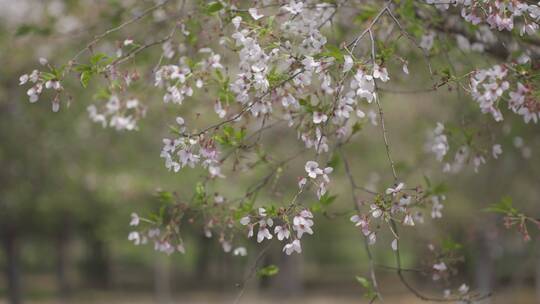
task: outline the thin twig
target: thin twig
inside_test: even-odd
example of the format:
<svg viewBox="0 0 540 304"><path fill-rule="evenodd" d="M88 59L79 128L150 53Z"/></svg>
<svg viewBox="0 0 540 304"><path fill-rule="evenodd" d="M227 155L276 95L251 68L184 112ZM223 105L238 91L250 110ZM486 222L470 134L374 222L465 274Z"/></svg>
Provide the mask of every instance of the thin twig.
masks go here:
<svg viewBox="0 0 540 304"><path fill-rule="evenodd" d="M385 148L387 156L392 172L395 181L397 184L398 179L396 171L394 162L391 155L390 149L384 117L384 113L380 103L378 94L375 94L375 101L378 108L381 126ZM376 64L376 56L375 43L372 31L368 30L371 43L371 51L373 64ZM374 79L375 87L377 91L377 85Z"/></svg>
<svg viewBox="0 0 540 304"><path fill-rule="evenodd" d="M165 0L149 8L144 11L139 15L125 22L98 35L82 49L75 55L71 61L75 61L79 57L86 51L91 49L94 45L102 39L110 34L115 32L137 21L142 19L154 11L166 5L166 4L172 0Z"/></svg>
<svg viewBox="0 0 540 304"><path fill-rule="evenodd" d="M374 289L376 293L376 298L379 298L382 302L383 298L379 290L377 278L376 276L375 265L374 261L368 241L366 236L362 234L364 243L365 250L368 257L371 281ZM356 201L356 197L354 191L354 189L358 188L350 170L350 166L346 157L340 146L337 147L337 148L343 160L347 176L349 180L351 187L351 194L352 202L355 208L359 213L359 207ZM372 299L371 303L372 302L376 299ZM368 192L372 193L371 191L367 190Z"/></svg>

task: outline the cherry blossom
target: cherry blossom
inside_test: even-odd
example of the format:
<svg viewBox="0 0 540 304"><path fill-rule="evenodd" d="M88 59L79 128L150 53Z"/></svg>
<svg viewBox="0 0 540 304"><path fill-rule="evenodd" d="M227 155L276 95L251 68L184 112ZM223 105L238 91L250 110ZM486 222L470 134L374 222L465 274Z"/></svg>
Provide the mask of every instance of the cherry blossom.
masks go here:
<svg viewBox="0 0 540 304"><path fill-rule="evenodd" d="M249 11L249 13L254 20L258 20L262 18L263 17L265 16L263 15L258 13L258 12L257 8L251 8L247 11Z"/></svg>
<svg viewBox="0 0 540 304"><path fill-rule="evenodd" d="M421 225L425 218L441 219L446 197L428 181L407 189L401 179L408 178L397 165L406 159L393 148L392 125L385 122L395 108L386 107L387 92L399 91L393 86L410 82L409 60L413 54L423 57L427 67L415 66L414 70L429 72L430 82L422 92L446 89L465 93L460 98L476 107L477 113L489 114L498 129L507 116L516 116L525 123L538 122L540 115L535 60L538 51L530 46L539 30L540 6L530 1L432 0L411 4L411 12L402 4L372 1L373 15L357 19L354 28L341 31L340 17L354 18L356 4L345 1L264 1L250 3L217 1L194 6L187 16L164 0L148 11L152 18L146 18L163 28L170 27L162 40L136 36L123 26L100 36L71 61L55 68L56 58L39 58L39 68L20 76L17 81L24 89L31 104L49 97L54 112L70 101L68 79L74 75L83 88L100 87L95 103L86 105L89 119L99 125L119 131L137 131L153 97L138 92L147 80L141 75L150 75L163 107L182 115L164 124L171 131L162 137L160 157L166 169L180 174L189 168L201 168L204 173L189 202L183 197L173 197L174 205L160 221L132 213L129 225L138 229L129 233L128 240L137 245L149 242L158 251L168 254L186 251L182 237L185 224L196 224L183 217L188 213L206 237L217 239L223 252L237 256L248 255L239 235L256 238L256 243L283 241L285 255L302 252L301 237L314 234L314 212L331 208L330 204L343 189L331 184L331 176L338 174L348 177L352 194L350 220L369 245L375 244L378 238L395 252L399 266L401 231L403 226ZM493 131L469 132L483 122L475 117L456 126L450 111L443 116L450 121L437 124L428 134L425 148L442 166L444 172L457 174L469 165L476 173L486 162L502 157L502 139ZM347 159L345 145L362 139L355 134L364 130L382 135L391 175L390 179L370 182L370 187L361 187ZM283 133L293 134L304 149L297 156L282 161L276 153L266 153L263 132L283 122ZM224 178L230 184L238 175L257 176L254 172L263 167L271 172L237 198L217 191L215 183ZM448 259L438 256L426 264L434 279L447 278L453 268ZM454 64L454 53L467 56L469 52L481 52L486 60ZM143 66L135 57L153 50L157 61ZM515 146L525 158L532 156L531 148L516 137ZM265 202L259 192L271 188L279 202ZM112 38L109 34L115 31L116 48L97 54ZM300 175L291 189L282 182L289 174ZM200 20L205 34L201 36L188 20ZM293 172L294 162L305 162L304 173ZM439 58L443 55L451 68L441 68ZM458 291L468 299L468 286L463 284ZM129 24L135 24L144 19L138 15ZM339 35L332 35L336 23L340 28ZM310 203L315 193L319 201Z"/></svg>
<svg viewBox="0 0 540 304"><path fill-rule="evenodd" d="M233 254L233 255L238 256L247 256L247 251L245 247L238 247L234 249Z"/></svg>
<svg viewBox="0 0 540 304"><path fill-rule="evenodd" d="M390 194L394 196L400 192L405 186L405 184L403 183L397 183L393 188L391 187L387 188L385 192L388 196Z"/></svg>
<svg viewBox="0 0 540 304"><path fill-rule="evenodd" d="M274 232L279 240L281 241L285 239L288 239L290 235L290 232L286 227L282 226L276 226L274 230Z"/></svg>
<svg viewBox="0 0 540 304"><path fill-rule="evenodd" d="M302 251L301 244L299 240L297 239L291 242L292 243L287 244L283 247L283 251L288 255L292 254L294 252L301 253Z"/></svg>
<svg viewBox="0 0 540 304"><path fill-rule="evenodd" d="M132 226L138 226L140 222L140 218L139 217L136 213L132 213L131 216L131 220L129 225Z"/></svg>
<svg viewBox="0 0 540 304"><path fill-rule="evenodd" d="M300 214L300 215L295 216L293 220L293 230L295 230L299 239L303 236L304 233L311 234L313 234L313 231L311 227L314 225L313 220L311 220L309 216L305 217Z"/></svg>
<svg viewBox="0 0 540 304"><path fill-rule="evenodd" d="M319 164L317 162L313 161L308 161L305 166L305 170L308 174L309 177L313 179L317 178L318 175L322 175L324 172L323 170L319 168Z"/></svg>

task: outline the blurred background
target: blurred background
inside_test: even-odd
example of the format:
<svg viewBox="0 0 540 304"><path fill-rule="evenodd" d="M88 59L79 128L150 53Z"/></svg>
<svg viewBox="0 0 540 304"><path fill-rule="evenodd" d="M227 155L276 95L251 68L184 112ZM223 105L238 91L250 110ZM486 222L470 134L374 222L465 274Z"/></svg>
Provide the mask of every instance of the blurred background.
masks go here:
<svg viewBox="0 0 540 304"><path fill-rule="evenodd" d="M217 240L206 238L199 228L186 235L186 255L154 253L152 246L134 246L128 239L130 214L159 209L160 203L155 194L158 189L176 191L179 196L190 196L202 171L184 170L178 174L167 172L160 157L161 138L168 135L168 126L178 114L188 117L212 108L202 100L191 101L180 110L177 106L163 105L160 92L146 86L139 88L149 112L136 132L119 133L92 123L87 116L86 108L93 100L94 89L77 89L76 80L70 89L74 98L69 109L62 107L59 113L52 113L47 100L29 104L24 87L18 87L18 77L37 67L39 56L61 64L79 51L93 36L130 18L133 13L151 5L152 1L76 1L0 0L0 264L3 274L0 278L0 303L233 303L241 290L240 285L261 249L250 240L245 240L249 256L237 257L223 253ZM415 272L405 274L424 293L441 296L444 288L456 288L464 282L480 292L495 292L485 303L540 303L540 251L536 226L531 229L532 242L524 242L519 234L504 228L501 217L483 210L506 195L512 197L517 208L532 216L540 214L540 138L538 126L523 124L521 120L509 117L501 124L493 124L490 117L480 114L475 104L459 91L443 89L435 93L383 93L383 101L392 149L403 179L411 186L422 184L425 175L437 183L443 182L448 190L442 219L402 230L404 268L424 267L428 244L449 238L462 245L461 254L464 258L455 277L447 282L433 282L430 276ZM304 239L302 255L283 256L280 244L271 244L261 261L265 265L275 264L281 268L279 274L270 278L251 277L239 303L367 303L362 286L356 281L355 276L368 276L368 263L361 235L346 216L326 216L316 214L314 235ZM470 168L456 175L442 175L440 163L423 151L427 133L439 121L465 121L471 125L494 127L505 152L498 161L491 160L476 173ZM390 180L379 128L367 124L346 149L357 182L383 190ZM392 237L384 234L373 248L381 289L388 303L412 303L421 302L401 285L393 269L394 259L389 247ZM276 154L289 155L301 149L301 145L284 125L264 134L264 145ZM412 52L408 58L412 77L392 80L393 91L421 88L427 80L423 59ZM343 166L337 166L332 183L338 197L332 207L336 214L350 210L350 196ZM249 178L221 180L219 186L240 194L249 184ZM296 186L296 177L302 174L303 161L288 167L282 184ZM159 56L159 50L141 55L140 64L151 66ZM119 40L139 30L136 26L118 35ZM468 60L490 63L488 58L469 56ZM114 45L101 45L105 51L114 51ZM151 75L142 74L142 80L151 83ZM390 67L390 74L399 73L400 67ZM467 55L455 53L455 62Z"/></svg>

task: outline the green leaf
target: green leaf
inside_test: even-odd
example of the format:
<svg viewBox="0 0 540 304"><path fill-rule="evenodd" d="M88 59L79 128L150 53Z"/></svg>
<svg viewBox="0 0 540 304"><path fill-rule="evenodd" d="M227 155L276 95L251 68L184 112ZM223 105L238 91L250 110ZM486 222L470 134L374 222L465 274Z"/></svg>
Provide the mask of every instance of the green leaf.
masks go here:
<svg viewBox="0 0 540 304"><path fill-rule="evenodd" d="M247 133L245 128L241 128L240 130L235 132L235 137L236 139L239 143L243 141L246 136Z"/></svg>
<svg viewBox="0 0 540 304"><path fill-rule="evenodd" d="M510 215L516 215L519 213L517 209L513 207L513 202L511 197L504 197L498 202L493 204L489 207L484 210L488 212L500 213Z"/></svg>
<svg viewBox="0 0 540 304"><path fill-rule="evenodd" d="M93 95L93 99L98 100L107 100L109 99L111 95L110 91L106 88L101 88Z"/></svg>
<svg viewBox="0 0 540 304"><path fill-rule="evenodd" d="M205 12L210 15L218 12L225 7L219 2L217 1L213 2L211 2L207 4L205 8Z"/></svg>
<svg viewBox="0 0 540 304"><path fill-rule="evenodd" d="M75 66L73 69L74 71L82 73L83 72L88 71L92 71L92 67L89 65L83 64L82 64Z"/></svg>
<svg viewBox="0 0 540 304"><path fill-rule="evenodd" d="M107 55L103 53L95 53L90 59L90 61L91 65L95 66L99 64L101 61L109 58L108 55Z"/></svg>
<svg viewBox="0 0 540 304"><path fill-rule="evenodd" d="M326 51L322 52L321 55L325 57L331 57L335 58L338 62L343 62L344 60L344 55L341 49L335 45L329 44L327 45L326 46Z"/></svg>
<svg viewBox="0 0 540 304"><path fill-rule="evenodd" d="M339 165L340 163L340 159L339 154L335 153L332 156L332 157L328 163L327 166L332 167L334 170L335 171Z"/></svg>
<svg viewBox="0 0 540 304"><path fill-rule="evenodd" d="M422 176L424 177L424 180L426 183L427 188L430 188L432 184L431 181L427 175Z"/></svg>
<svg viewBox="0 0 540 304"><path fill-rule="evenodd" d="M381 60L383 62L390 60L395 52L395 44L391 44L389 45L385 43L378 42L378 47L377 58Z"/></svg>
<svg viewBox="0 0 540 304"><path fill-rule="evenodd" d="M363 23L368 20L375 17L375 16L378 12L378 7L373 5L363 5L362 8L361 12L355 17L355 21L359 23Z"/></svg>
<svg viewBox="0 0 540 304"><path fill-rule="evenodd" d="M298 101L302 108L309 113L313 113L315 110L311 103L311 97L310 95L305 98L300 98Z"/></svg>
<svg viewBox="0 0 540 304"><path fill-rule="evenodd" d="M321 197L319 201L320 202L322 206L326 206L326 207L330 205L334 202L337 197L337 195L330 195L328 191L327 193L326 193L322 196Z"/></svg>
<svg viewBox="0 0 540 304"><path fill-rule="evenodd" d="M240 203L240 204L236 210L234 210L234 219L238 222L242 217L250 215L254 210L255 200L251 199L247 199Z"/></svg>
<svg viewBox="0 0 540 304"><path fill-rule="evenodd" d="M436 185L435 185L432 190L431 192L434 194L438 195L446 193L448 191L448 187L444 183L440 183Z"/></svg>
<svg viewBox="0 0 540 304"><path fill-rule="evenodd" d="M442 243L441 247L444 252L450 252L460 250L463 246L459 243L455 242L454 240L449 237L443 240Z"/></svg>
<svg viewBox="0 0 540 304"><path fill-rule="evenodd" d="M35 25L29 24L22 24L16 29L15 36L20 37L25 36L31 34L37 34L42 36L46 36L50 34L52 29L44 27L46 28L39 27Z"/></svg>
<svg viewBox="0 0 540 304"><path fill-rule="evenodd" d="M205 198L206 194L206 190L204 184L202 182L198 182L195 189L195 193L198 199L203 200Z"/></svg>
<svg viewBox="0 0 540 304"><path fill-rule="evenodd" d="M370 299L376 296L376 293L373 287L371 282L367 279L363 277L359 276L356 276L356 279L359 284L364 288L366 289L365 297Z"/></svg>
<svg viewBox="0 0 540 304"><path fill-rule="evenodd" d="M362 285L362 287L366 288L370 288L371 286L371 284L368 279L364 278L365 277L356 276L356 280Z"/></svg>
<svg viewBox="0 0 540 304"><path fill-rule="evenodd" d="M80 80L82 87L85 88L88 86L89 82L90 81L92 76L92 72L90 71L85 71L81 73Z"/></svg>
<svg viewBox="0 0 540 304"><path fill-rule="evenodd" d="M353 125L352 130L352 134L355 134L363 129L364 123L359 121L358 121Z"/></svg>
<svg viewBox="0 0 540 304"><path fill-rule="evenodd" d="M278 85L282 82L288 79L290 77L286 74L277 72L275 68L275 67L271 69L267 76L267 78L271 87L274 87Z"/></svg>
<svg viewBox="0 0 540 304"><path fill-rule="evenodd" d="M278 267L275 265L269 265L267 266L262 268L257 271L257 275L260 277L269 277L277 275L279 272L279 267Z"/></svg>
<svg viewBox="0 0 540 304"><path fill-rule="evenodd" d="M269 217L276 217L278 214L278 208L274 205L269 205L271 206L266 206L265 209Z"/></svg>
<svg viewBox="0 0 540 304"><path fill-rule="evenodd" d="M46 81L50 80L57 79L57 76L55 74L46 72L43 72L41 75L43 80Z"/></svg>
<svg viewBox="0 0 540 304"><path fill-rule="evenodd" d="M157 194L158 200L163 203L167 203L168 204L173 202L174 197L172 193L168 191L158 191Z"/></svg>

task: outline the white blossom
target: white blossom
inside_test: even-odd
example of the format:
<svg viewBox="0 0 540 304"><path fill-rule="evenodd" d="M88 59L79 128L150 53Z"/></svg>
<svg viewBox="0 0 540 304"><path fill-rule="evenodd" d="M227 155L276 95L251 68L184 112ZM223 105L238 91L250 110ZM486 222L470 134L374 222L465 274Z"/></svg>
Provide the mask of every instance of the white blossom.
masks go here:
<svg viewBox="0 0 540 304"><path fill-rule="evenodd" d="M344 58L343 73L348 73L346 72L350 71L353 66L354 63L352 57L348 55L345 55Z"/></svg>
<svg viewBox="0 0 540 304"><path fill-rule="evenodd" d="M297 239L292 242L288 244L287 244L283 247L283 251L288 255L292 254L294 252L301 253L302 251L301 245L299 240Z"/></svg>
<svg viewBox="0 0 540 304"><path fill-rule="evenodd" d="M286 227L277 225L279 226L277 226L275 227L274 232L279 240L281 241L284 239L288 239L290 235L290 232Z"/></svg>
<svg viewBox="0 0 540 304"><path fill-rule="evenodd" d="M238 256L247 256L247 249L244 247L238 247L234 249L233 254L233 255Z"/></svg>
<svg viewBox="0 0 540 304"><path fill-rule="evenodd" d="M262 18L263 17L265 16L263 15L258 13L258 12L257 8L250 8L248 11L251 16L254 20L258 20Z"/></svg>
<svg viewBox="0 0 540 304"><path fill-rule="evenodd" d="M500 144L496 144L492 146L492 154L493 158L497 159L499 155L503 152Z"/></svg>
<svg viewBox="0 0 540 304"><path fill-rule="evenodd" d="M447 267L445 263L444 262L440 262L440 263L435 264L434 263L433 268L438 271L443 272L447 270Z"/></svg>
<svg viewBox="0 0 540 304"><path fill-rule="evenodd" d="M131 216L130 226L138 226L140 222L140 218L139 217L136 213L132 213Z"/></svg>

